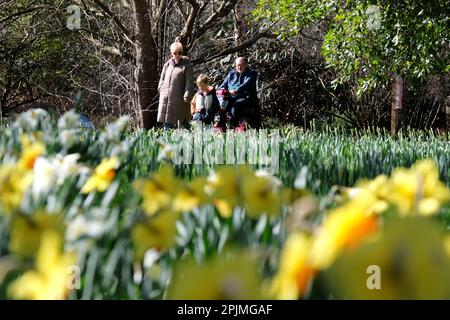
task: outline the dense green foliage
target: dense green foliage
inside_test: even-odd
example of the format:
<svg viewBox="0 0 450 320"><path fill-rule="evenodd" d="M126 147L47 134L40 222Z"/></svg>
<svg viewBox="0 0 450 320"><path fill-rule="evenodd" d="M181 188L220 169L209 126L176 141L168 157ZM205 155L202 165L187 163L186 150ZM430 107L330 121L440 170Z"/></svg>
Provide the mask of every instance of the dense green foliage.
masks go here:
<svg viewBox="0 0 450 320"><path fill-rule="evenodd" d="M345 1L326 0L320 1L286 0L274 2L262 0L255 12L256 16L262 19L267 19L275 24L275 29L284 37L295 34L312 24L325 20L327 25L322 51L327 62L337 73L336 82L345 82L354 78L358 79L360 88L359 94L380 85L385 85L393 72L407 79L419 79L431 74L449 71L450 27L450 11L447 1L423 1L413 0L400 2L387 0Z"/></svg>

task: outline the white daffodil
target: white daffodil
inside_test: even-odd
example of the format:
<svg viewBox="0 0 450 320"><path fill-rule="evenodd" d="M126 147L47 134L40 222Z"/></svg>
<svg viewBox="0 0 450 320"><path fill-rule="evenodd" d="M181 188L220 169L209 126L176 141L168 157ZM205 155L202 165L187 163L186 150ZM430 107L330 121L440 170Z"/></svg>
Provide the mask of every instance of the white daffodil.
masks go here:
<svg viewBox="0 0 450 320"><path fill-rule="evenodd" d="M77 141L78 140L76 132L74 129L65 129L60 131L59 136L60 143L66 148L69 148L73 146Z"/></svg>
<svg viewBox="0 0 450 320"><path fill-rule="evenodd" d="M126 128L131 117L127 116L122 116L114 122L107 125L104 130L100 136L99 140L104 143L107 142L111 142L120 140L120 135Z"/></svg>
<svg viewBox="0 0 450 320"><path fill-rule="evenodd" d="M16 121L15 124L17 126L21 129L26 132L36 131L40 123L50 123L50 117L46 110L40 108L36 108L21 114Z"/></svg>
<svg viewBox="0 0 450 320"><path fill-rule="evenodd" d="M111 152L111 157L115 156L120 158L128 156L130 149L129 145L127 141L123 141L120 143L116 144L113 148Z"/></svg>
<svg viewBox="0 0 450 320"><path fill-rule="evenodd" d="M70 110L70 111L65 112L63 116L58 119L58 128L59 130L72 129L76 129L80 127L80 117L74 110Z"/></svg>
<svg viewBox="0 0 450 320"><path fill-rule="evenodd" d="M130 116L126 115L125 116L121 116L115 123L115 125L119 132L122 133L126 128L130 120Z"/></svg>
<svg viewBox="0 0 450 320"><path fill-rule="evenodd" d="M168 144L162 144L159 151L157 158L158 163L159 162L167 160L171 160L174 154L174 148L172 145Z"/></svg>
<svg viewBox="0 0 450 320"><path fill-rule="evenodd" d="M80 154L71 154L64 156L57 154L53 162L53 164L57 170L57 184L59 185L63 184L66 179L71 176L77 175L80 171L80 167L77 163L78 159L80 158Z"/></svg>
<svg viewBox="0 0 450 320"><path fill-rule="evenodd" d="M66 233L66 240L72 242L77 240L84 236L88 236L90 238L97 238L105 232L106 226L104 221L95 219L93 220L87 220L84 215L77 215L68 225Z"/></svg>
<svg viewBox="0 0 450 320"><path fill-rule="evenodd" d="M34 164L33 175L34 173L32 188L32 194L35 199L43 195L48 193L50 189L54 184L56 179L55 174L55 168L50 161L43 157L38 157Z"/></svg>

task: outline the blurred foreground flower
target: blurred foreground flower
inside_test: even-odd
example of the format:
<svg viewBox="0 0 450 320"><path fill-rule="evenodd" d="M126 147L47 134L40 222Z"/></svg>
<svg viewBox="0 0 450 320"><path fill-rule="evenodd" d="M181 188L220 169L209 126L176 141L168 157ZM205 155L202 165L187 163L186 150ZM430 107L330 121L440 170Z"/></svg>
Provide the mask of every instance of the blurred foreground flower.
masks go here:
<svg viewBox="0 0 450 320"><path fill-rule="evenodd" d="M5 214L10 214L19 208L23 197L25 193L30 186L33 180L33 175L31 171L28 171L21 167L16 165L4 164L6 165L0 166L0 210Z"/></svg>
<svg viewBox="0 0 450 320"><path fill-rule="evenodd" d="M241 197L242 183L244 176L249 173L245 166L234 167L226 166L213 173L208 177L208 186L207 188L212 195L214 203L219 211L219 214L225 218L231 217L233 208L241 204Z"/></svg>
<svg viewBox="0 0 450 320"><path fill-rule="evenodd" d="M443 244L443 236L439 225L434 221L421 218L396 218L387 224L385 231L382 237L373 242L364 244L354 252L346 252L340 257L327 273L329 281L339 298L362 299L450 299L450 276L448 272L450 268L450 260L445 251Z"/></svg>
<svg viewBox="0 0 450 320"><path fill-rule="evenodd" d="M45 151L45 145L38 141L34 142L31 142L29 137L24 134L21 138L22 150L21 157L19 161L19 166L20 166L28 170L32 170L35 162L38 157L42 155Z"/></svg>
<svg viewBox="0 0 450 320"><path fill-rule="evenodd" d="M182 212L183 211L190 211L200 206L205 205L209 202L209 198L206 192L206 179L202 177L194 178L190 183L184 183L180 188L175 197L173 201L173 210Z"/></svg>
<svg viewBox="0 0 450 320"><path fill-rule="evenodd" d="M135 182L134 185L135 189L142 195L143 201L142 205L144 212L148 215L152 215L161 210L169 209L174 196L180 187L180 183L174 173L173 167L166 165L161 167L159 171L154 173L153 175L146 179L142 179Z"/></svg>
<svg viewBox="0 0 450 320"><path fill-rule="evenodd" d="M360 197L347 203L340 207L333 209L326 217L314 241L311 254L311 261L314 266L319 269L327 268L341 252L344 249L355 249L365 240L376 233L379 229L381 221L380 217L372 212L373 204L373 197Z"/></svg>
<svg viewBox="0 0 450 320"><path fill-rule="evenodd" d="M60 131L65 130L77 129L80 128L80 115L75 112L75 110L70 110L66 112L58 119L57 126Z"/></svg>
<svg viewBox="0 0 450 320"><path fill-rule="evenodd" d="M32 132L40 128L39 127L50 123L50 116L47 111L41 108L35 108L23 113L22 112L16 120L14 125L19 128L23 132Z"/></svg>
<svg viewBox="0 0 450 320"><path fill-rule="evenodd" d="M57 232L59 236L63 236L65 228L61 216L56 214L50 214L43 212L37 212L32 215L15 215L11 223L9 248L12 253L24 256L32 256L36 254L41 242L42 236L46 231L51 230Z"/></svg>
<svg viewBox="0 0 450 320"><path fill-rule="evenodd" d="M132 228L131 235L134 245L136 254L135 255L137 260L141 260L144 256L146 251L153 248L159 250L159 251L164 250L174 245L176 241L176 222L179 217L178 213L170 211L163 211L154 216L147 218L145 222L139 223Z"/></svg>
<svg viewBox="0 0 450 320"><path fill-rule="evenodd" d="M289 237L282 251L280 262L279 269L276 275L272 281L271 294L278 299L298 299L306 294L314 278L316 271L310 264L309 257L313 238L303 233L292 233Z"/></svg>
<svg viewBox="0 0 450 320"><path fill-rule="evenodd" d="M118 159L116 157L107 158L103 159L101 163L97 166L94 173L86 182L82 188L81 193L89 193L93 191L103 192L107 190L112 181L116 175L116 171L119 167L120 164Z"/></svg>
<svg viewBox="0 0 450 320"><path fill-rule="evenodd" d="M100 143L112 143L110 142L120 143L121 139L121 135L123 134L126 129L131 118L127 115L119 117L115 122L114 122L107 125L104 129L99 138Z"/></svg>
<svg viewBox="0 0 450 320"><path fill-rule="evenodd" d="M248 253L235 253L231 254L225 253L215 258L200 265L194 261L183 261L174 269L173 278L168 289L167 296L168 299L199 300L223 300L262 299L261 286L261 280L258 274L257 266L255 262Z"/></svg>
<svg viewBox="0 0 450 320"><path fill-rule="evenodd" d="M264 213L270 215L279 216L281 209L281 199L279 190L273 179L267 176L261 176L249 175L245 177L242 185L245 208L248 215L255 218Z"/></svg>
<svg viewBox="0 0 450 320"><path fill-rule="evenodd" d="M46 231L43 235L39 249L37 253L36 264L36 269L25 272L25 273L9 285L8 290L8 295L13 298L18 299L32 299L36 300L53 299L67 299L69 291L69 267L77 262L74 254L61 252L62 239L58 233L54 231Z"/></svg>
<svg viewBox="0 0 450 320"><path fill-rule="evenodd" d="M45 196L52 188L60 186L65 182L68 177L73 176L79 173L82 167L81 165L77 164L77 160L80 158L80 154L71 154L64 156L58 154L52 159L47 159L43 157L37 158L34 167L34 176L32 190L33 197L36 199L41 196Z"/></svg>
<svg viewBox="0 0 450 320"><path fill-rule="evenodd" d="M438 169L434 161L430 160L423 160L413 165L411 169L400 168L394 171L392 175L388 194L388 198L397 206L399 212L402 216L411 215L432 215L438 212L442 205L450 200L450 190L439 179L439 174Z"/></svg>

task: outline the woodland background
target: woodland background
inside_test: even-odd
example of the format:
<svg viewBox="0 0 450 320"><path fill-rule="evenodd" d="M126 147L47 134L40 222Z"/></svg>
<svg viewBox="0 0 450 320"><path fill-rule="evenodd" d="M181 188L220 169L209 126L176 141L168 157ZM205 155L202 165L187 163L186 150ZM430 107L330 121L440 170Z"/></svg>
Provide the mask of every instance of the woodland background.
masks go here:
<svg viewBox="0 0 450 320"><path fill-rule="evenodd" d="M194 64L195 74L206 73L213 79L213 84L218 85L233 66L236 55L247 55L252 68L259 72L260 97L265 126L271 127L289 123L308 128L314 119L315 125L341 125L354 128L389 127L391 102L391 77L393 72L405 78L405 88L401 127L426 129L445 127L444 101L450 93L449 59L450 45L449 1L380 0L376 1L296 0L265 1L243 0L0 0L0 109L2 118L38 106L53 110L60 114L72 108L91 117L96 125L102 125L121 115L132 114L136 126L148 128L155 126L158 97L156 88L162 65L170 56L169 45L176 40L181 41ZM73 13L68 7L76 5L80 10L80 26L71 30L67 27ZM378 22L373 20L374 13L370 11L375 5Z"/></svg>

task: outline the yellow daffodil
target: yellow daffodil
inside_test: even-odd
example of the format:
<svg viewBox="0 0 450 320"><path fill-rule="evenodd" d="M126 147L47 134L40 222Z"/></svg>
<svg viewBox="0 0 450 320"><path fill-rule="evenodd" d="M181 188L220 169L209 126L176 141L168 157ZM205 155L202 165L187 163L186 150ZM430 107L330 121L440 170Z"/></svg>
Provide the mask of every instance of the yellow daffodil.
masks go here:
<svg viewBox="0 0 450 320"><path fill-rule="evenodd" d="M9 248L12 253L24 256L31 256L35 255L40 245L41 238L44 232L50 229L55 230L61 237L64 233L64 224L59 215L40 212L34 214L29 216L19 215L14 216L11 224Z"/></svg>
<svg viewBox="0 0 450 320"><path fill-rule="evenodd" d="M27 190L31 185L33 180L33 175L31 171L26 170L20 166L16 165L6 164L0 167L0 209L3 213L8 214L12 213L19 208L21 202L24 195Z"/></svg>
<svg viewBox="0 0 450 320"><path fill-rule="evenodd" d="M297 200L302 198L311 194L308 190L304 189L290 188L283 188L281 192L282 201L287 205L290 205L296 202Z"/></svg>
<svg viewBox="0 0 450 320"><path fill-rule="evenodd" d="M379 229L380 217L376 215L370 210L374 202L368 201L364 198L359 197L352 201L348 202L342 206L332 210L325 219L317 235L312 248L311 258L313 266L319 269L326 268L332 263L340 252L345 248L350 249L355 248L364 240L375 233Z"/></svg>
<svg viewBox="0 0 450 320"><path fill-rule="evenodd" d="M352 188L344 187L341 188L344 201L355 200L353 199L361 198L365 199L366 203L372 203L366 211L369 212L380 214L386 211L389 207L389 202L387 201L389 189L389 181L387 176L383 175L378 175L375 179L371 180L362 180L357 183L355 187Z"/></svg>
<svg viewBox="0 0 450 320"><path fill-rule="evenodd" d="M177 193L173 201L173 210L178 211L190 211L195 208L204 205L208 203L208 197L205 191L206 185L206 178L200 177L196 178L188 184L184 184Z"/></svg>
<svg viewBox="0 0 450 320"><path fill-rule="evenodd" d="M264 213L271 215L279 215L281 208L281 200L278 191L270 179L264 177L260 177L252 175L247 175L242 184L243 201L248 215L252 217L257 217Z"/></svg>
<svg viewBox="0 0 450 320"><path fill-rule="evenodd" d="M119 161L115 156L110 158L103 159L101 163L97 166L94 173L86 182L82 188L81 193L89 193L94 191L103 192L108 189L112 181L116 175L116 171L120 165Z"/></svg>
<svg viewBox="0 0 450 320"><path fill-rule="evenodd" d="M36 259L35 270L31 270L26 272L16 280L9 285L8 290L8 295L13 298L18 299L50 300L57 299L67 299L69 291L69 278L70 274L68 271L70 266L75 264L76 258L74 254L65 253L61 252L62 242L61 236L56 232L52 230L48 230L42 236L41 244L40 244Z"/></svg>
<svg viewBox="0 0 450 320"><path fill-rule="evenodd" d="M400 168L394 171L392 175L388 194L388 198L397 208L400 215L404 216L417 214L426 216L436 214L444 203L450 201L450 191L439 179L439 175L437 167L433 161L429 160L424 160L419 162L410 169Z"/></svg>
<svg viewBox="0 0 450 320"><path fill-rule="evenodd" d="M21 136L22 152L21 157L19 161L19 166L27 170L32 170L35 162L38 157L42 155L45 151L45 145L38 141L32 143L27 135Z"/></svg>
<svg viewBox="0 0 450 320"><path fill-rule="evenodd" d="M272 282L271 292L274 297L284 300L289 299L297 299L305 295L315 275L316 271L309 263L309 259L312 243L312 238L302 233L291 233L284 247L282 252L278 271Z"/></svg>
<svg viewBox="0 0 450 320"><path fill-rule="evenodd" d="M142 206L144 211L147 215L152 215L161 210L169 209L171 205L174 196L178 191L181 184L175 175L172 167L168 166L163 166L160 170L154 173L150 178L136 181L133 186L141 193L143 200ZM176 205L179 207L179 203Z"/></svg>
<svg viewBox="0 0 450 320"><path fill-rule="evenodd" d="M214 204L215 204L221 216L227 218L231 217L233 208L241 204L242 200L241 198L242 184L246 176L250 174L249 168L245 166L233 167L227 166L221 168L215 173L208 178L208 188L212 194Z"/></svg>
<svg viewBox="0 0 450 320"><path fill-rule="evenodd" d="M356 187L360 189L364 189L369 191L377 197L383 199L387 197L389 191L387 187L388 183L388 177L385 175L380 175L375 178L375 179L367 181L363 180L361 182L357 183Z"/></svg>
<svg viewBox="0 0 450 320"><path fill-rule="evenodd" d="M135 249L137 259L141 260L148 249L154 248L161 251L166 249L174 245L176 241L176 222L179 217L179 213L170 211L163 211L149 218L145 222L136 224L132 229L131 234Z"/></svg>
<svg viewBox="0 0 450 320"><path fill-rule="evenodd" d="M399 218L390 220L381 237L372 242L367 242L354 251L345 253L337 259L335 263L326 274L333 291L337 294L337 298L356 299L384 299L388 300L397 299L450 299L450 276L448 272L450 265L450 259L446 254L442 244L443 237L439 225L434 221L424 218Z"/></svg>
<svg viewBox="0 0 450 320"><path fill-rule="evenodd" d="M176 300L180 299L187 300L214 300L221 299L225 300L258 299L262 298L260 285L261 281L257 271L257 266L254 260L247 254L240 253L231 255L225 254L215 258L200 265L193 261L186 261L177 266L174 271L174 275L167 293L167 298Z"/></svg>
<svg viewBox="0 0 450 320"><path fill-rule="evenodd" d="M450 235L448 234L444 237L443 242L443 247L448 256L450 257Z"/></svg>

